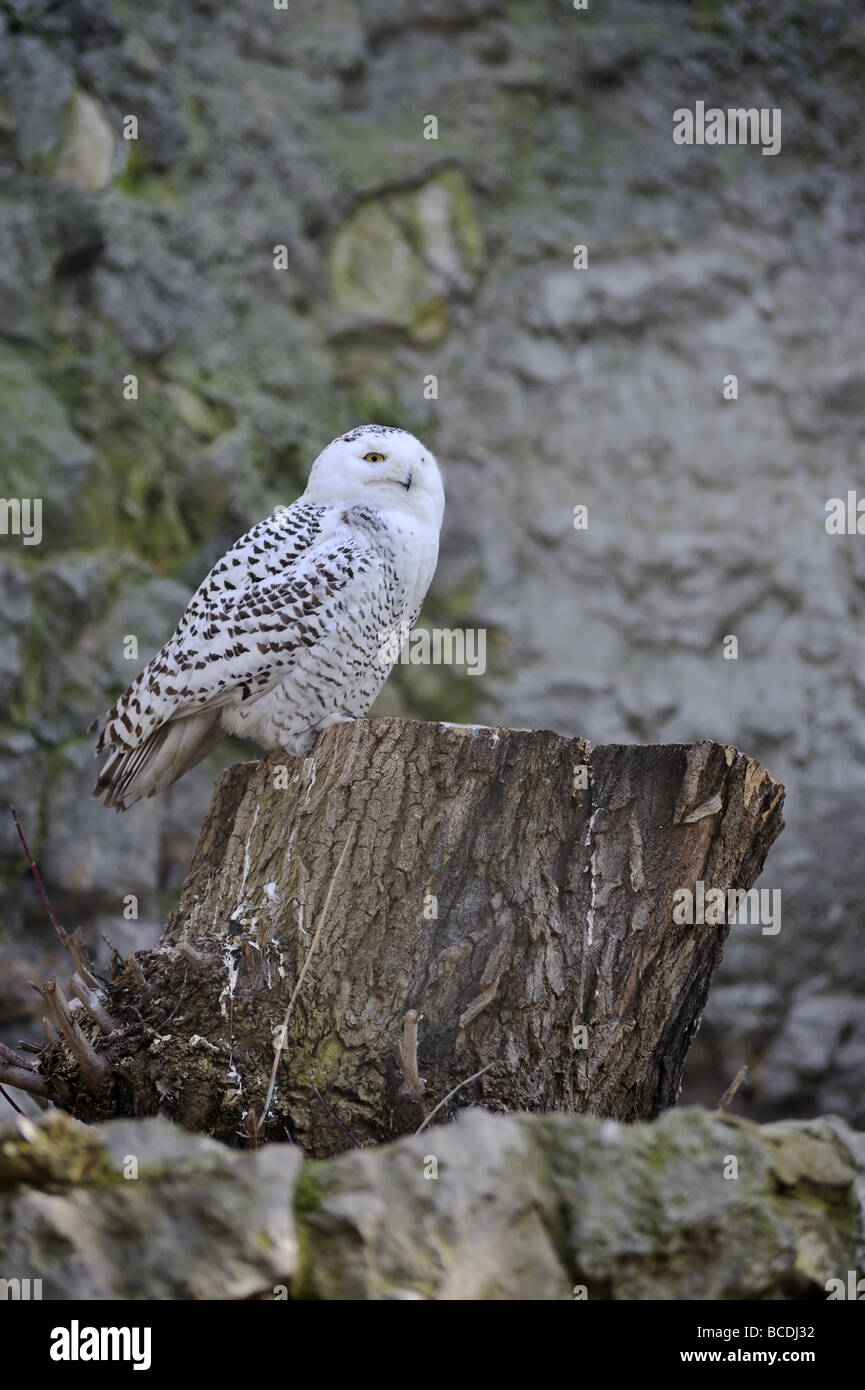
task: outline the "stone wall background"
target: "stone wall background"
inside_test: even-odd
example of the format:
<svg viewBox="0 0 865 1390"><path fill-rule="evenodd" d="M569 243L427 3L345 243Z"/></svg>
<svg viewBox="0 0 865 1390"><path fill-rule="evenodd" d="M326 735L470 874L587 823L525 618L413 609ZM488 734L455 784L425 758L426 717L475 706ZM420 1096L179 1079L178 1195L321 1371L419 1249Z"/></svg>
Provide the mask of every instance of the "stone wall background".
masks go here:
<svg viewBox="0 0 865 1390"><path fill-rule="evenodd" d="M43 544L0 535L0 794L17 805L62 921L128 950L151 941L183 878L218 769L252 751L230 744L162 797L118 818L88 799L95 764L85 727L165 640L193 588L224 547L275 504L297 496L313 456L335 433L368 419L417 431L444 463L448 501L441 564L423 622L490 630L486 676L403 666L390 681L379 711L560 729L598 742L726 739L759 758L788 786L787 827L760 880L784 895L780 935L735 927L688 1068L685 1098L715 1102L743 1061L752 1069L737 1106L757 1118L831 1111L865 1124L865 953L862 948L865 540L825 534L825 501L862 484L865 346L861 79L865 14L841 3L590 3L453 0L334 0L277 11L265 3L0 0L0 495L44 499ZM52 969L54 941L5 814L0 820L4 907L0 953L4 1037L35 1036L29 981ZM701 99L709 105L782 107L782 153L674 146L671 112ZM740 400L722 401L722 377L739 375ZM138 636L141 662L123 660L124 635ZM589 270L571 268L576 242L589 246ZM723 660L722 638L738 635L739 661ZM572 529L576 504L589 506L589 530ZM128 114L139 118L139 140L120 138ZM423 140L425 115L438 116L439 140ZM138 375L139 400L123 399L126 374ZM139 898L139 921L122 918L127 894ZM288 246L288 269L273 269L274 245ZM439 400L423 398L428 374L438 376Z"/></svg>

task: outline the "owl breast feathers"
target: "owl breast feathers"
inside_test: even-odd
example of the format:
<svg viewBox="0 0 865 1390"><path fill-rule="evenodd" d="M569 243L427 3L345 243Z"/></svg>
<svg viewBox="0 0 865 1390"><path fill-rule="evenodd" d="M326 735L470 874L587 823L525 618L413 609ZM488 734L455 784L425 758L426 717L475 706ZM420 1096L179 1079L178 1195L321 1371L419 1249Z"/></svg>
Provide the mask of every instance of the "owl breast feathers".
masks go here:
<svg viewBox="0 0 865 1390"><path fill-rule="evenodd" d="M218 561L195 593L171 638L117 701L89 730L99 734L96 753L109 753L92 794L120 811L164 789L205 756L226 732L248 737L267 749L278 747L298 756L310 752L322 730L343 719L365 717L389 673L395 656L394 634L415 622L436 566L445 498L436 460L411 433L387 427L366 425L334 440L314 461L306 490L296 502L259 522Z"/></svg>

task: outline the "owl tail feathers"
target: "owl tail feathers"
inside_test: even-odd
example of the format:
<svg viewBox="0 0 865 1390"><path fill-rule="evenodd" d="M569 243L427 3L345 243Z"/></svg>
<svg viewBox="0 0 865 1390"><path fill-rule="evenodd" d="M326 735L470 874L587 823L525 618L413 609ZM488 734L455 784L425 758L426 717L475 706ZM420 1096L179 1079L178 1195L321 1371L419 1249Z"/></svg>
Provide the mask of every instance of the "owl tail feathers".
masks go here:
<svg viewBox="0 0 865 1390"><path fill-rule="evenodd" d="M190 768L204 758L223 736L218 711L203 711L162 724L138 746L115 748L100 772L92 796L119 811L127 809L142 798L149 797L167 788Z"/></svg>
<svg viewBox="0 0 865 1390"><path fill-rule="evenodd" d="M87 728L88 734L99 734L96 750L97 755L110 746L107 736L108 725L117 714L116 705L110 710L94 719Z"/></svg>

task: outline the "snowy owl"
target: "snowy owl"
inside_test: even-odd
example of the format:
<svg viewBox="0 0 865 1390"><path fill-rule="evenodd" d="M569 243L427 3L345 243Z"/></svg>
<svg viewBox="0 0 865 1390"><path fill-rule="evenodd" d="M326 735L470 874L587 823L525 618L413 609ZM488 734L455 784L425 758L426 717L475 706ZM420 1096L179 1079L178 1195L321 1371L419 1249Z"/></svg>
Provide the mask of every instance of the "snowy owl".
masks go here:
<svg viewBox="0 0 865 1390"><path fill-rule="evenodd" d="M314 461L304 494L288 508L279 508L249 531L218 561L191 599L172 637L107 713L89 727L99 734L96 754L109 753L92 795L121 810L166 788L209 753L225 732L247 737L267 749L280 748L298 757L308 753L327 726L367 714L399 652L393 636L414 624L436 568L445 496L436 459L413 435L401 429L368 424L333 440Z"/></svg>

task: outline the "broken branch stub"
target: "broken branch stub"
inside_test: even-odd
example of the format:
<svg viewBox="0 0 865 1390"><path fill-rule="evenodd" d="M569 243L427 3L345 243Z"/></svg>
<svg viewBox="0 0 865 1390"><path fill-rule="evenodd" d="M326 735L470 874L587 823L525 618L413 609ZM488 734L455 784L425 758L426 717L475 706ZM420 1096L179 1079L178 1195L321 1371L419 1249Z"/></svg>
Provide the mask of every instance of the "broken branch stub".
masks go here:
<svg viewBox="0 0 865 1390"><path fill-rule="evenodd" d="M114 1032L97 1037L98 1050L115 1068L113 1087L96 1092L66 1084L65 1102L81 1118L156 1111L235 1144L289 1135L312 1154L326 1155L347 1147L345 1130L363 1144L415 1130L449 1096L437 1119L470 1103L496 1110L566 1110L636 1121L675 1103L686 1056L730 925L679 925L672 919L675 890L750 888L782 826L783 788L740 750L715 744L600 747L545 731L476 729L385 719L336 726L305 761L281 756L232 767L220 778L181 898L158 951L138 954L139 971L126 971L108 993Z"/></svg>

